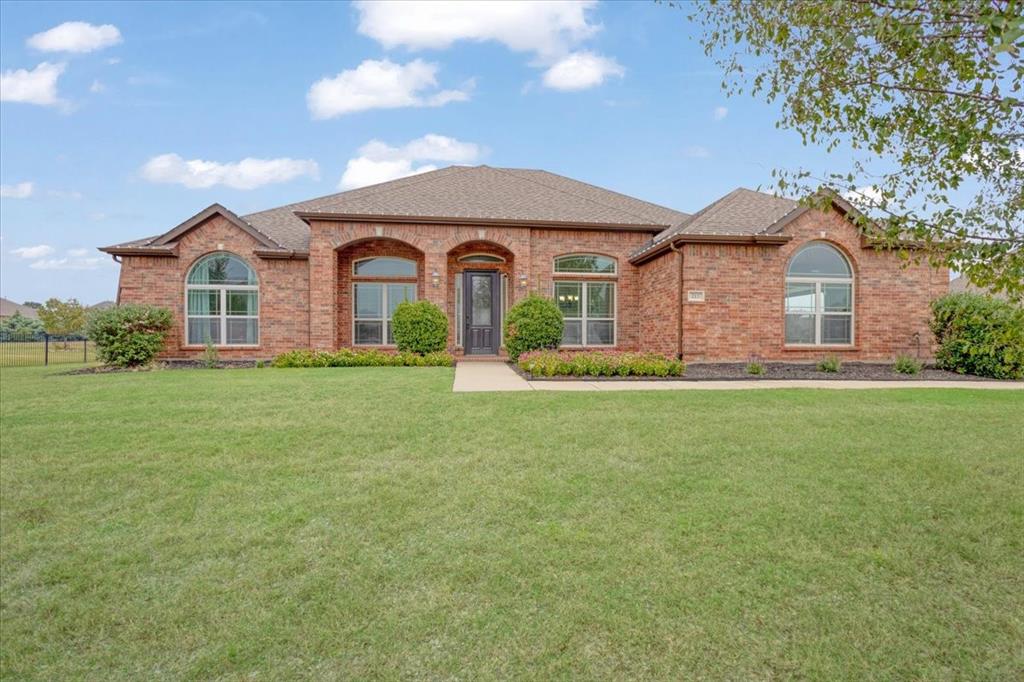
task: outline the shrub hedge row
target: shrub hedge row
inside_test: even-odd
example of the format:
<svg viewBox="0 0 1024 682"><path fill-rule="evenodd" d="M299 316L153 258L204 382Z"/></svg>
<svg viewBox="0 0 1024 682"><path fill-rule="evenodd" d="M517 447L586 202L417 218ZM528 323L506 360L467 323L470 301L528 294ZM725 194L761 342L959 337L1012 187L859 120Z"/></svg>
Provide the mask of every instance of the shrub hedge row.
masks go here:
<svg viewBox="0 0 1024 682"><path fill-rule="evenodd" d="M519 357L518 367L532 375L545 377L562 376L653 376L662 377L682 375L685 371L685 362L653 353L619 352L570 352L545 350L525 353Z"/></svg>
<svg viewBox="0 0 1024 682"><path fill-rule="evenodd" d="M295 350L283 353L275 357L271 363L271 367L284 368L336 367L432 367L439 366L448 367L453 366L454 360L451 354L444 352L420 354L405 352L392 352L376 349L355 350L345 348L334 352L318 350Z"/></svg>
<svg viewBox="0 0 1024 682"><path fill-rule="evenodd" d="M931 327L938 344L936 359L939 367L953 371L1003 379L1024 379L1024 309L1005 301L974 293L959 293L945 296L933 302Z"/></svg>

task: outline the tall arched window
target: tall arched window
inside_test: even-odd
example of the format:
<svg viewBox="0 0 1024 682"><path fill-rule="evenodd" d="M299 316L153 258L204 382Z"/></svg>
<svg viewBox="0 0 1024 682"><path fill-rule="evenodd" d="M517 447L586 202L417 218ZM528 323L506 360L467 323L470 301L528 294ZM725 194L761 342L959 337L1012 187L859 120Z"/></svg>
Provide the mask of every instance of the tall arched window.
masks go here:
<svg viewBox="0 0 1024 682"><path fill-rule="evenodd" d="M614 346L616 342L616 285L617 261L611 257L594 254L567 254L554 258L554 274L556 278L553 284L554 298L563 315L563 334L561 346Z"/></svg>
<svg viewBox="0 0 1024 682"><path fill-rule="evenodd" d="M234 346L257 345L259 341L258 306L258 282L255 272L244 260L232 254L223 252L206 255L195 263L187 276L186 285L186 301L187 319L186 340L189 345L200 345L210 343L220 346Z"/></svg>
<svg viewBox="0 0 1024 682"><path fill-rule="evenodd" d="M788 345L851 345L853 341L853 274L849 262L838 249L824 242L812 242L800 249L791 260L786 273L785 340Z"/></svg>

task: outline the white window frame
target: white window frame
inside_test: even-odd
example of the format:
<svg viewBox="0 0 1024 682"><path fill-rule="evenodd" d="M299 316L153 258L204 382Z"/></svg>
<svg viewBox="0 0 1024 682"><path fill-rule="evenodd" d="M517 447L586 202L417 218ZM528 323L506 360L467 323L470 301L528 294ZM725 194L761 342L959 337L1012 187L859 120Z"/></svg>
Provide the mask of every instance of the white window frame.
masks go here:
<svg viewBox="0 0 1024 682"><path fill-rule="evenodd" d="M823 243L833 249L844 260L851 275L849 277L789 276L788 272L794 258L806 247L820 242L810 242L796 252L786 265L786 273L783 296L783 344L788 347L814 348L819 347L849 348L855 346L855 313L856 289L852 265L844 253L831 244ZM785 318L791 315L814 315L814 343L789 342L785 338ZM788 287L791 284L815 284L814 307L813 312L790 312L785 308L788 297ZM826 315L835 316L848 316L850 320L850 340L846 343L822 343L822 334L823 320ZM825 311L823 284L844 284L850 286L850 311Z"/></svg>
<svg viewBox="0 0 1024 682"><path fill-rule="evenodd" d="M561 278L554 280L552 286L552 294L557 306L557 284L577 284L581 285L580 317L563 317L564 321L581 321L581 344L559 344L564 348L609 348L617 345L618 333L617 329L619 300L617 290L617 281L612 280L590 279L581 280L577 279ZM588 317L588 293L590 284L606 284L612 286L614 304L611 318L601 317ZM588 343L587 334L587 321L611 321L613 325L613 337L611 344Z"/></svg>
<svg viewBox="0 0 1024 682"><path fill-rule="evenodd" d="M219 319L220 335L221 342L213 345L218 348L256 348L260 346L261 332L259 323L261 302L259 291L259 277L255 270L244 258L229 252L215 252L198 258L189 269L186 275L186 284L184 294L184 315L185 319L183 345L187 347L198 347L204 345L189 342L189 327L192 319ZM227 256L235 258L243 262L258 280L256 285L222 284L193 284L189 283L193 270L210 256ZM218 291L220 313L216 315L190 315L189 310L189 291ZM227 342L227 319L256 319L256 343L234 344ZM227 315L227 295L228 291L247 292L256 292L256 315Z"/></svg>
<svg viewBox="0 0 1024 682"><path fill-rule="evenodd" d="M352 283L351 304L352 317L351 332L352 345L366 347L383 347L394 348L397 344L387 343L391 322L388 316L389 305L388 296L388 289L389 285L411 286L413 293L412 301L418 300L417 284L411 281L365 280L360 280ZM357 317L357 308L356 287L362 285L381 285L381 292L382 306L381 311L382 317L378 318L362 317ZM356 338L356 322L381 322L382 335L380 343L357 343Z"/></svg>
<svg viewBox="0 0 1024 682"><path fill-rule="evenodd" d="M458 257L458 262L463 262L485 264L495 264L507 262L505 258L496 254L480 252L482 253L471 253ZM479 257L485 257L489 260L472 260Z"/></svg>
<svg viewBox="0 0 1024 682"><path fill-rule="evenodd" d="M616 277L618 274L618 259L609 255L597 253L582 252L580 253L563 253L553 258L553 272L557 275L567 275L573 277ZM612 272L594 272L563 270L559 270L559 260L564 258L577 257L588 256L604 258L611 260L614 268Z"/></svg>
<svg viewBox="0 0 1024 682"><path fill-rule="evenodd" d="M352 261L352 273L353 277L368 278L405 278L410 279L418 277L418 264L416 260L397 256L377 255L356 259ZM413 273L405 275L358 274L356 266L360 263L380 259L384 259L400 261L413 265Z"/></svg>

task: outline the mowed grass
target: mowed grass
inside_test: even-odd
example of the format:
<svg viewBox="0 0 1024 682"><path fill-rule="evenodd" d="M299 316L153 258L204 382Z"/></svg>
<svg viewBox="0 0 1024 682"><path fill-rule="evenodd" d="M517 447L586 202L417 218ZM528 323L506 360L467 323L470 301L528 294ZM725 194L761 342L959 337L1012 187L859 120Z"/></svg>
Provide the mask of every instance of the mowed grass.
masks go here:
<svg viewBox="0 0 1024 682"><path fill-rule="evenodd" d="M176 371L63 377L51 370L9 369L0 374L0 562L0 675L5 679L611 679L1021 679L1024 668L1024 393L947 390L452 394L450 369L369 369Z"/></svg>

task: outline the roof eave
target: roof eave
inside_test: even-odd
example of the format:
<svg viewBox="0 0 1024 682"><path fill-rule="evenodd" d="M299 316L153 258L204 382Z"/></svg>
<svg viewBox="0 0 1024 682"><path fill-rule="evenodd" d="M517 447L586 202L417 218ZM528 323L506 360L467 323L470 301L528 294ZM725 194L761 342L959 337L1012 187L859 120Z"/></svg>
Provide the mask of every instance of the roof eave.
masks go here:
<svg viewBox="0 0 1024 682"><path fill-rule="evenodd" d="M464 225L484 225L552 229L591 230L604 230L638 232L653 234L663 231L669 225L629 223L609 223L566 221L553 221L442 216L426 216L338 213L297 211L293 214L308 224L313 220L337 222L359 222Z"/></svg>
<svg viewBox="0 0 1024 682"><path fill-rule="evenodd" d="M637 265L652 259L670 250L673 245L690 244L725 244L767 246L780 246L792 240L792 236L775 234L769 235L761 234L749 235L680 234L667 239L652 249L638 254L629 259L632 264Z"/></svg>
<svg viewBox="0 0 1024 682"><path fill-rule="evenodd" d="M132 246L116 245L104 247L99 247L98 250L113 256L141 256L164 257L178 257L177 244L167 246Z"/></svg>
<svg viewBox="0 0 1024 682"><path fill-rule="evenodd" d="M309 258L309 252L305 251L276 249L255 249L253 252L255 256L265 259L280 259L305 260Z"/></svg>

